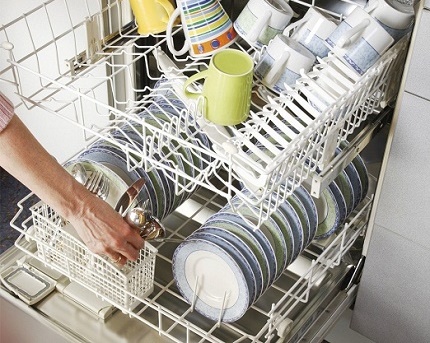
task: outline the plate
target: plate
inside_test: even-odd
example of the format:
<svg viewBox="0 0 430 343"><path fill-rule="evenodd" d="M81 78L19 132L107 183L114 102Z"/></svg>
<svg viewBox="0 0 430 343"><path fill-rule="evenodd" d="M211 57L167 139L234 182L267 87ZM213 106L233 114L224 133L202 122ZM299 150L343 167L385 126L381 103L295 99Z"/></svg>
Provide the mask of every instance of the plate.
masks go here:
<svg viewBox="0 0 430 343"><path fill-rule="evenodd" d="M282 202L276 211L272 215L272 216L278 213L285 219L282 220L289 223L290 229L290 237L293 241L293 250L289 260L288 265L292 263L302 251L304 247L304 237L302 224L300 220L299 216L290 202L286 200L287 201Z"/></svg>
<svg viewBox="0 0 430 343"><path fill-rule="evenodd" d="M128 184L114 171L101 163L83 158L78 159L70 160L64 164L64 168L70 172L76 162L81 163L87 171L91 170L100 171L109 179L109 192L107 198L104 200L108 203L114 208L122 195L128 188Z"/></svg>
<svg viewBox="0 0 430 343"><path fill-rule="evenodd" d="M148 199L150 203L149 205L152 213L156 213L157 199L156 199L152 184L148 176L141 173L136 169L128 170L125 154L119 149L111 145L105 144L104 141L98 141L97 145L93 145L86 151L81 154L80 157L84 157L88 159L93 159L99 162L108 162L118 167L126 173L130 177L132 182L135 181L141 177L145 177L145 184L138 196L138 203L142 203Z"/></svg>
<svg viewBox="0 0 430 343"><path fill-rule="evenodd" d="M334 180L328 186L331 190L337 203L339 211L339 223L337 228L338 228L343 224L346 219L347 215L347 212L346 203L342 193L336 181Z"/></svg>
<svg viewBox="0 0 430 343"><path fill-rule="evenodd" d="M269 285L269 268L267 258L263 251L263 249L261 245L255 237L249 232L238 224L231 221L225 218L227 213L218 213L208 219L204 225L207 226L218 228L226 230L230 232L236 236L250 249L251 249L256 258L258 262L258 265L262 278L261 296L264 291Z"/></svg>
<svg viewBox="0 0 430 343"><path fill-rule="evenodd" d="M318 224L318 214L315 203L313 199L309 193L303 186L300 186L294 190L294 192L300 200L305 208L308 215L309 222L310 228L310 233L308 242L304 245L308 246L311 243L315 236Z"/></svg>
<svg viewBox="0 0 430 343"><path fill-rule="evenodd" d="M317 210L319 219L315 239L323 239L333 234L340 225L340 215L339 206L333 193L331 187L326 187L321 193L320 197L314 199Z"/></svg>
<svg viewBox="0 0 430 343"><path fill-rule="evenodd" d="M239 319L244 315L248 308L250 303L251 297L245 277L242 270L234 258L223 249L216 244L205 240L195 239L188 239L180 244L174 252L172 264L174 278L180 292L189 304L194 303L194 309L201 314L214 321L233 322Z"/></svg>
<svg viewBox="0 0 430 343"><path fill-rule="evenodd" d="M159 172L154 166L152 169L146 172L144 168L137 168L138 170L140 169L148 175L151 180L157 201L157 213L153 213L153 215L160 219L162 219L169 214L171 210L171 206L173 202L172 197L170 186L163 172ZM144 148L141 143L132 136L126 137L121 133L116 133L111 136L118 141L128 143L130 139L132 140L138 150L143 152ZM135 155L136 160L140 162L139 157ZM154 158L158 158L156 154L154 154Z"/></svg>
<svg viewBox="0 0 430 343"><path fill-rule="evenodd" d="M222 214L225 218L237 224L246 230L254 236L260 244L262 248L268 262L269 280L267 285L269 288L275 280L277 268L277 262L274 249L268 238L266 236L261 230L256 230L251 226L239 215L232 212L230 208L225 208L225 207L218 212L219 216Z"/></svg>
<svg viewBox="0 0 430 343"><path fill-rule="evenodd" d="M258 230L262 231L269 241L272 246L275 253L276 263L277 267L277 271L275 276L275 280L282 274L288 262L287 253L288 248L282 231L275 220L271 217L270 217L262 223ZM256 216L253 212L254 210L257 214L259 210L256 206L251 209L245 206L238 209L238 213L241 214L252 223L256 224L258 222L258 218ZM233 204L241 200L233 198L232 201Z"/></svg>
<svg viewBox="0 0 430 343"><path fill-rule="evenodd" d="M339 188L345 200L347 210L346 213L347 217L350 215L354 208L355 202L355 192L351 182L345 170L341 170L343 171L335 178L335 181Z"/></svg>
<svg viewBox="0 0 430 343"><path fill-rule="evenodd" d="M241 268L247 281L249 290L252 297L251 303L250 305L256 301L260 295L262 290L262 282L261 271L258 266L258 262L246 245L238 238L229 232L222 229L205 226L194 232L189 238L195 238L207 240L216 244L222 248L234 258Z"/></svg>

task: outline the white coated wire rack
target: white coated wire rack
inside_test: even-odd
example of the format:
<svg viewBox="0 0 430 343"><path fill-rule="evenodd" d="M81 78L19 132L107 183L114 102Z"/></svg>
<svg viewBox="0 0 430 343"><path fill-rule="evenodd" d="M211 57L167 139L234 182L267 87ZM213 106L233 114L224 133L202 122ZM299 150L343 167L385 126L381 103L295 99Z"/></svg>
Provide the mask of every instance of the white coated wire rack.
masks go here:
<svg viewBox="0 0 430 343"><path fill-rule="evenodd" d="M176 67L167 68L159 58L159 52L165 49L166 38L163 34L147 37L137 35L134 23L126 21L124 13L130 12L127 1L116 0L106 3L95 0L82 0L79 8L69 0L49 0L13 21L0 27L1 57L0 80L15 87L21 105L30 108L37 106L75 124L84 130L88 143L97 138L103 138L120 147L127 155L129 169L136 168L136 160L147 169L152 167L168 169L177 186L176 193L191 192L201 186L221 195L228 201L236 194L243 201L232 205L235 210L246 205L258 218L257 227L273 213L281 202L318 168L323 169L329 162L337 145L379 108L383 107L395 96L400 78L398 71L404 60L408 43L407 37L396 44L369 70L359 78L332 55L318 62L311 72L302 75L296 84L279 96L270 93L256 81L253 96L254 108L245 124L234 127L218 127L205 121L200 115L198 103L186 102L185 108L172 104L177 113L169 122L161 127L152 125L150 120L144 120L138 114L160 101L154 97L154 84L160 80L166 80L162 87L170 87L178 99L184 99L180 87L185 77L207 67L208 58L196 60L189 57L171 58ZM190 166L194 172L186 173L177 166L163 159L159 151L173 141L175 146L183 146L206 163ZM142 140L147 145L143 151L112 137L111 133L118 129L125 122L139 128ZM211 136L211 146L196 144L197 140L189 136L189 127L193 127L194 134ZM240 41L232 47L245 50L257 60L259 53ZM332 88L326 101L321 104L319 94ZM309 7L317 3L296 1L291 3ZM98 117L106 118L106 125L100 126L95 122ZM214 185L222 181L223 191ZM243 184L252 191L243 192ZM181 29L176 29L175 35L181 35ZM329 12L338 16L342 14Z"/></svg>
<svg viewBox="0 0 430 343"><path fill-rule="evenodd" d="M43 202L39 202L30 208L32 215L32 228L26 232L26 238L36 241L38 258L44 263L95 292L104 299L107 299L118 306L130 310L141 302L137 299L147 297L153 290L156 250L151 244L146 243L144 248L140 250L140 257L135 261L128 261L126 265L120 267L105 257L100 256L91 252L80 239L71 225L63 220L56 212Z"/></svg>
<svg viewBox="0 0 430 343"><path fill-rule="evenodd" d="M368 197L353 213L336 235L322 245L308 247L299 257L260 298L249 309L243 318L234 323L213 322L193 311L193 306L187 303L177 288L171 270L172 257L176 244L162 243L157 246L156 266L153 292L147 296L140 295L129 288L121 288L122 294L127 296L129 303L124 303L122 298L113 297L103 291L115 289L119 286L115 279L104 277L102 286L89 288L96 294L111 303L129 316L138 320L175 342L273 342L280 338L291 339L298 334L294 325L298 325L299 320L297 316L307 304L311 304L325 292L329 292L336 277L336 268L342 263L345 270L344 255L349 253L354 244L365 232L372 202ZM94 269L86 269L82 264L79 275L71 275L62 267L62 263L52 263L52 237L47 241L45 235L40 235L33 228L39 218L33 216L27 217L25 211L33 201L34 195L30 194L18 204L20 209L10 224L22 234L15 245L29 255L70 277L84 286L89 287L82 275L93 273ZM196 206L188 206L186 217L181 210L170 215L164 222L168 231L168 237L185 239L210 213L202 214L209 209L213 213L220 209L224 204L225 199L202 188L196 192L188 202ZM50 231L58 232L58 216L43 216L44 234ZM49 209L36 203L37 211ZM63 255L69 263L75 263L69 256ZM59 251L54 251L55 256L59 258ZM115 278L122 276L116 268L117 274ZM128 281L133 284L133 280Z"/></svg>

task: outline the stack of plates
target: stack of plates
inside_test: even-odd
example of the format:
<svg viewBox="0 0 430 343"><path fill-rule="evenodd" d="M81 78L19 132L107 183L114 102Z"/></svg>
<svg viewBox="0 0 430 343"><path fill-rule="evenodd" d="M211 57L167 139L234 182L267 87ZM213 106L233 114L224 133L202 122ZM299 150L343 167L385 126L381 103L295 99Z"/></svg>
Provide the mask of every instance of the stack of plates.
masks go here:
<svg viewBox="0 0 430 343"><path fill-rule="evenodd" d="M315 239L322 239L335 233L347 217L366 196L368 185L367 171L362 159L358 155L316 200L312 197L304 186L298 187L259 228L255 229L258 218L259 209L245 206L240 207L241 201L236 195L231 202L209 218L204 224L176 248L173 258L173 273L179 290L187 302L193 303L196 311L215 321L232 322L241 318L252 304L271 286L306 247ZM250 196L249 190L242 189L242 196Z"/></svg>
<svg viewBox="0 0 430 343"><path fill-rule="evenodd" d="M239 214L234 212L229 204L206 221L203 226L187 238L175 251L173 258L173 272L179 291L190 304L194 301L196 311L213 320L232 322L242 317L246 311L281 275L287 267L314 238L317 228L317 212L314 202L305 188L299 187L262 225L257 231L254 224L258 219L252 208L242 207L236 210ZM232 204L239 204L239 198L232 198Z"/></svg>
<svg viewBox="0 0 430 343"><path fill-rule="evenodd" d="M368 192L369 182L367 169L364 162L358 154L322 193L319 198L314 198L315 203L317 208L319 221L315 239L324 239L330 236L340 229L346 219L352 212L365 198ZM341 148L336 150L336 154L339 154L346 145L346 143L342 143Z"/></svg>
<svg viewBox="0 0 430 343"><path fill-rule="evenodd" d="M128 185L140 178L145 178L145 184L138 198L139 203L149 200L148 208L154 216L161 219L167 216L191 195L186 185L190 183L183 174L193 179L198 177L203 169L207 168L210 162L210 157L202 152L210 147L208 138L184 119L182 112L185 108L184 104L164 82L159 82L150 97L146 99L146 106L138 116L147 124L145 132L139 120L124 123L111 133L111 137L117 144L104 139L99 139L77 157L75 161L95 162L108 168L119 177ZM167 126L175 129L183 139L190 143L189 148L173 138L167 141L150 128L162 129ZM141 156L147 154L151 148L151 155L162 164L172 169L151 167L148 171L138 165L143 165ZM120 147L129 146L141 153L138 155L129 155ZM194 149L190 146L200 146L205 149Z"/></svg>

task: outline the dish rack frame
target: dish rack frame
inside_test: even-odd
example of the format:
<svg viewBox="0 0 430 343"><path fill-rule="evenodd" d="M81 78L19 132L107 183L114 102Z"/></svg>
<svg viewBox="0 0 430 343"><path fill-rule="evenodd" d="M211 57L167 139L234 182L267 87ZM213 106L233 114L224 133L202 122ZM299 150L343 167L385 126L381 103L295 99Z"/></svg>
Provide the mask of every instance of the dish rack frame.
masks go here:
<svg viewBox="0 0 430 343"><path fill-rule="evenodd" d="M227 334L230 342L271 342L278 339L294 342L301 338L304 333L298 326L294 314L299 306L311 302L317 292L324 292L330 290L328 286L333 280L332 270L345 263L343 260L357 240L365 234L373 198L366 198L350 217L339 232L328 240L308 246L297 261L306 261L306 268L292 264L268 290L250 307L245 316L257 316L260 320L247 329L240 320L234 323L213 322L194 312L193 305L188 304L177 289L172 275L157 277L157 272L162 273L163 268L171 268L173 250L164 250L170 243L162 243L158 245L157 260L154 282L154 291L149 294L139 295L129 289L122 289L121 293L128 301L122 301L124 297L112 297L103 292L103 287L92 287L78 275L71 274L58 263L53 263L49 254L45 254L46 248L52 252L52 246L45 240L46 236L38 234L35 228L38 219L42 219L45 227L43 233L50 231L58 233L59 219L57 215L39 217L32 215L28 216L28 209L36 205L36 211L44 210L53 211L48 207L40 203L35 195L30 193L18 203L18 210L10 224L21 233L14 245L20 250L89 289L98 296L115 306L130 317L138 320L174 342L182 343L201 342L223 343ZM167 225L169 237L185 238L190 227L197 227L203 218L197 218L202 209L215 205L221 208L225 202L223 198L200 189L188 200L199 204L178 227L177 219L173 217L173 226ZM104 278L105 288L111 290L118 286L117 280ZM100 258L87 250L84 255L89 258ZM94 270L91 268L86 271L93 274ZM54 251L57 257L60 252Z"/></svg>
<svg viewBox="0 0 430 343"><path fill-rule="evenodd" d="M255 108L243 125L229 128L229 132L204 120L201 115L198 102L188 102L180 91L185 77L207 67L210 58L194 59L188 56L171 58L178 68L163 69L159 61L154 59L157 50L165 46L166 38L163 34L147 37L137 36L134 22L123 22L123 12L127 10L128 2L121 0L109 1L106 6L95 0L83 0L84 15L75 17L68 0L48 0L38 7L0 28L2 61L8 65L0 71L0 80L15 87L19 104L30 109L35 106L61 117L82 129L89 146L95 139L105 139L121 148L126 153L129 170L138 167L166 169L176 185L175 193L192 192L201 186L223 196L237 213L244 206L258 218L253 224L257 229L304 180L312 179L312 195L318 197L321 191L320 178L315 178L317 167L320 171L328 167L340 142L347 139L370 116L374 116L395 97L402 76L392 70L399 70L406 56L409 37L405 37L385 53L373 67L359 78L332 54L318 61L312 71L303 74L297 82L280 95L270 94L256 80L253 96ZM176 108L178 115L160 129L139 118L138 113L154 103L152 84L164 78L178 98L186 101L186 109ZM192 177L157 153L163 145L171 144L188 148L195 156L207 159L202 168L191 166L194 170ZM320 91L317 81L324 72L347 86L324 110L318 111L310 103L319 101L315 94ZM144 151L139 150L135 145L118 141L110 135L125 122L141 128ZM212 132L222 139L213 141L212 149L196 144L194 137L188 138L188 127L193 127L194 135ZM15 50L12 32L21 27L19 41L28 43L29 49L19 55ZM140 88L136 86L135 72L137 63L141 65L149 84ZM247 52L257 60L260 53L239 40L232 46ZM44 21L48 26L48 39L40 42L37 33ZM47 56L54 56L54 61L47 71L40 62ZM68 19L59 24L58 16L52 9L64 10ZM120 96L117 91L122 82L127 84L128 93ZM316 6L315 2L292 1L291 5ZM105 126L94 124L93 116L106 118ZM277 133L274 126L288 133L287 137ZM65 39L71 40L70 49L65 49ZM323 10L339 18L344 14ZM242 201L230 203L235 194ZM173 34L178 38L182 31L178 28ZM177 158L183 158L179 151L173 151ZM220 181L224 186L222 191L216 185ZM108 97L101 97L100 92L108 93Z"/></svg>

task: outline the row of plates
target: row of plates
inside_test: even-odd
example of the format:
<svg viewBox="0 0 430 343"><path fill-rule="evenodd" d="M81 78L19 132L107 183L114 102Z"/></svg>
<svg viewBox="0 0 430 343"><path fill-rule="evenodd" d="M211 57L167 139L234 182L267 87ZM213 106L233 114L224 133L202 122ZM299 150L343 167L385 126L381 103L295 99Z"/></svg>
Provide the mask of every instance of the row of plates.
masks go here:
<svg viewBox="0 0 430 343"><path fill-rule="evenodd" d="M190 196L190 192L184 190L187 186L187 180L185 175L191 178L197 178L201 170L207 167L210 157L196 149L187 148L177 140L159 142L160 138L156 131L147 129L143 133L143 126L139 124L139 120L121 123L110 135L111 140L103 139L97 140L88 148L77 156L69 165L78 162L95 163L108 168L129 186L139 178L145 178L145 184L138 198L138 203L142 204L145 200L149 200L148 208L156 218L162 219L172 212ZM182 109L186 109L184 103L176 97L171 88L165 87L163 82L159 82L144 107L143 111L136 115L141 119L155 128L162 129L174 122L182 136L193 145L198 145L206 149L210 148L207 136L186 125L180 115ZM168 168L152 167L145 170L141 155L150 155ZM118 146L129 146L133 152L138 150L139 154L127 153Z"/></svg>
<svg viewBox="0 0 430 343"><path fill-rule="evenodd" d="M232 322L241 318L252 304L259 299L306 247L315 239L324 239L338 231L345 220L365 197L368 189L368 178L366 166L358 155L323 192L319 199L312 198L304 186L298 187L285 201L281 202L277 210L256 230L255 225L258 221L259 209L246 206L240 207L242 201L237 197L233 197L232 201L211 217L197 230L178 246L174 253L172 267L178 289L187 301L194 304L196 311L215 321ZM250 191L243 189L243 193L246 197Z"/></svg>

